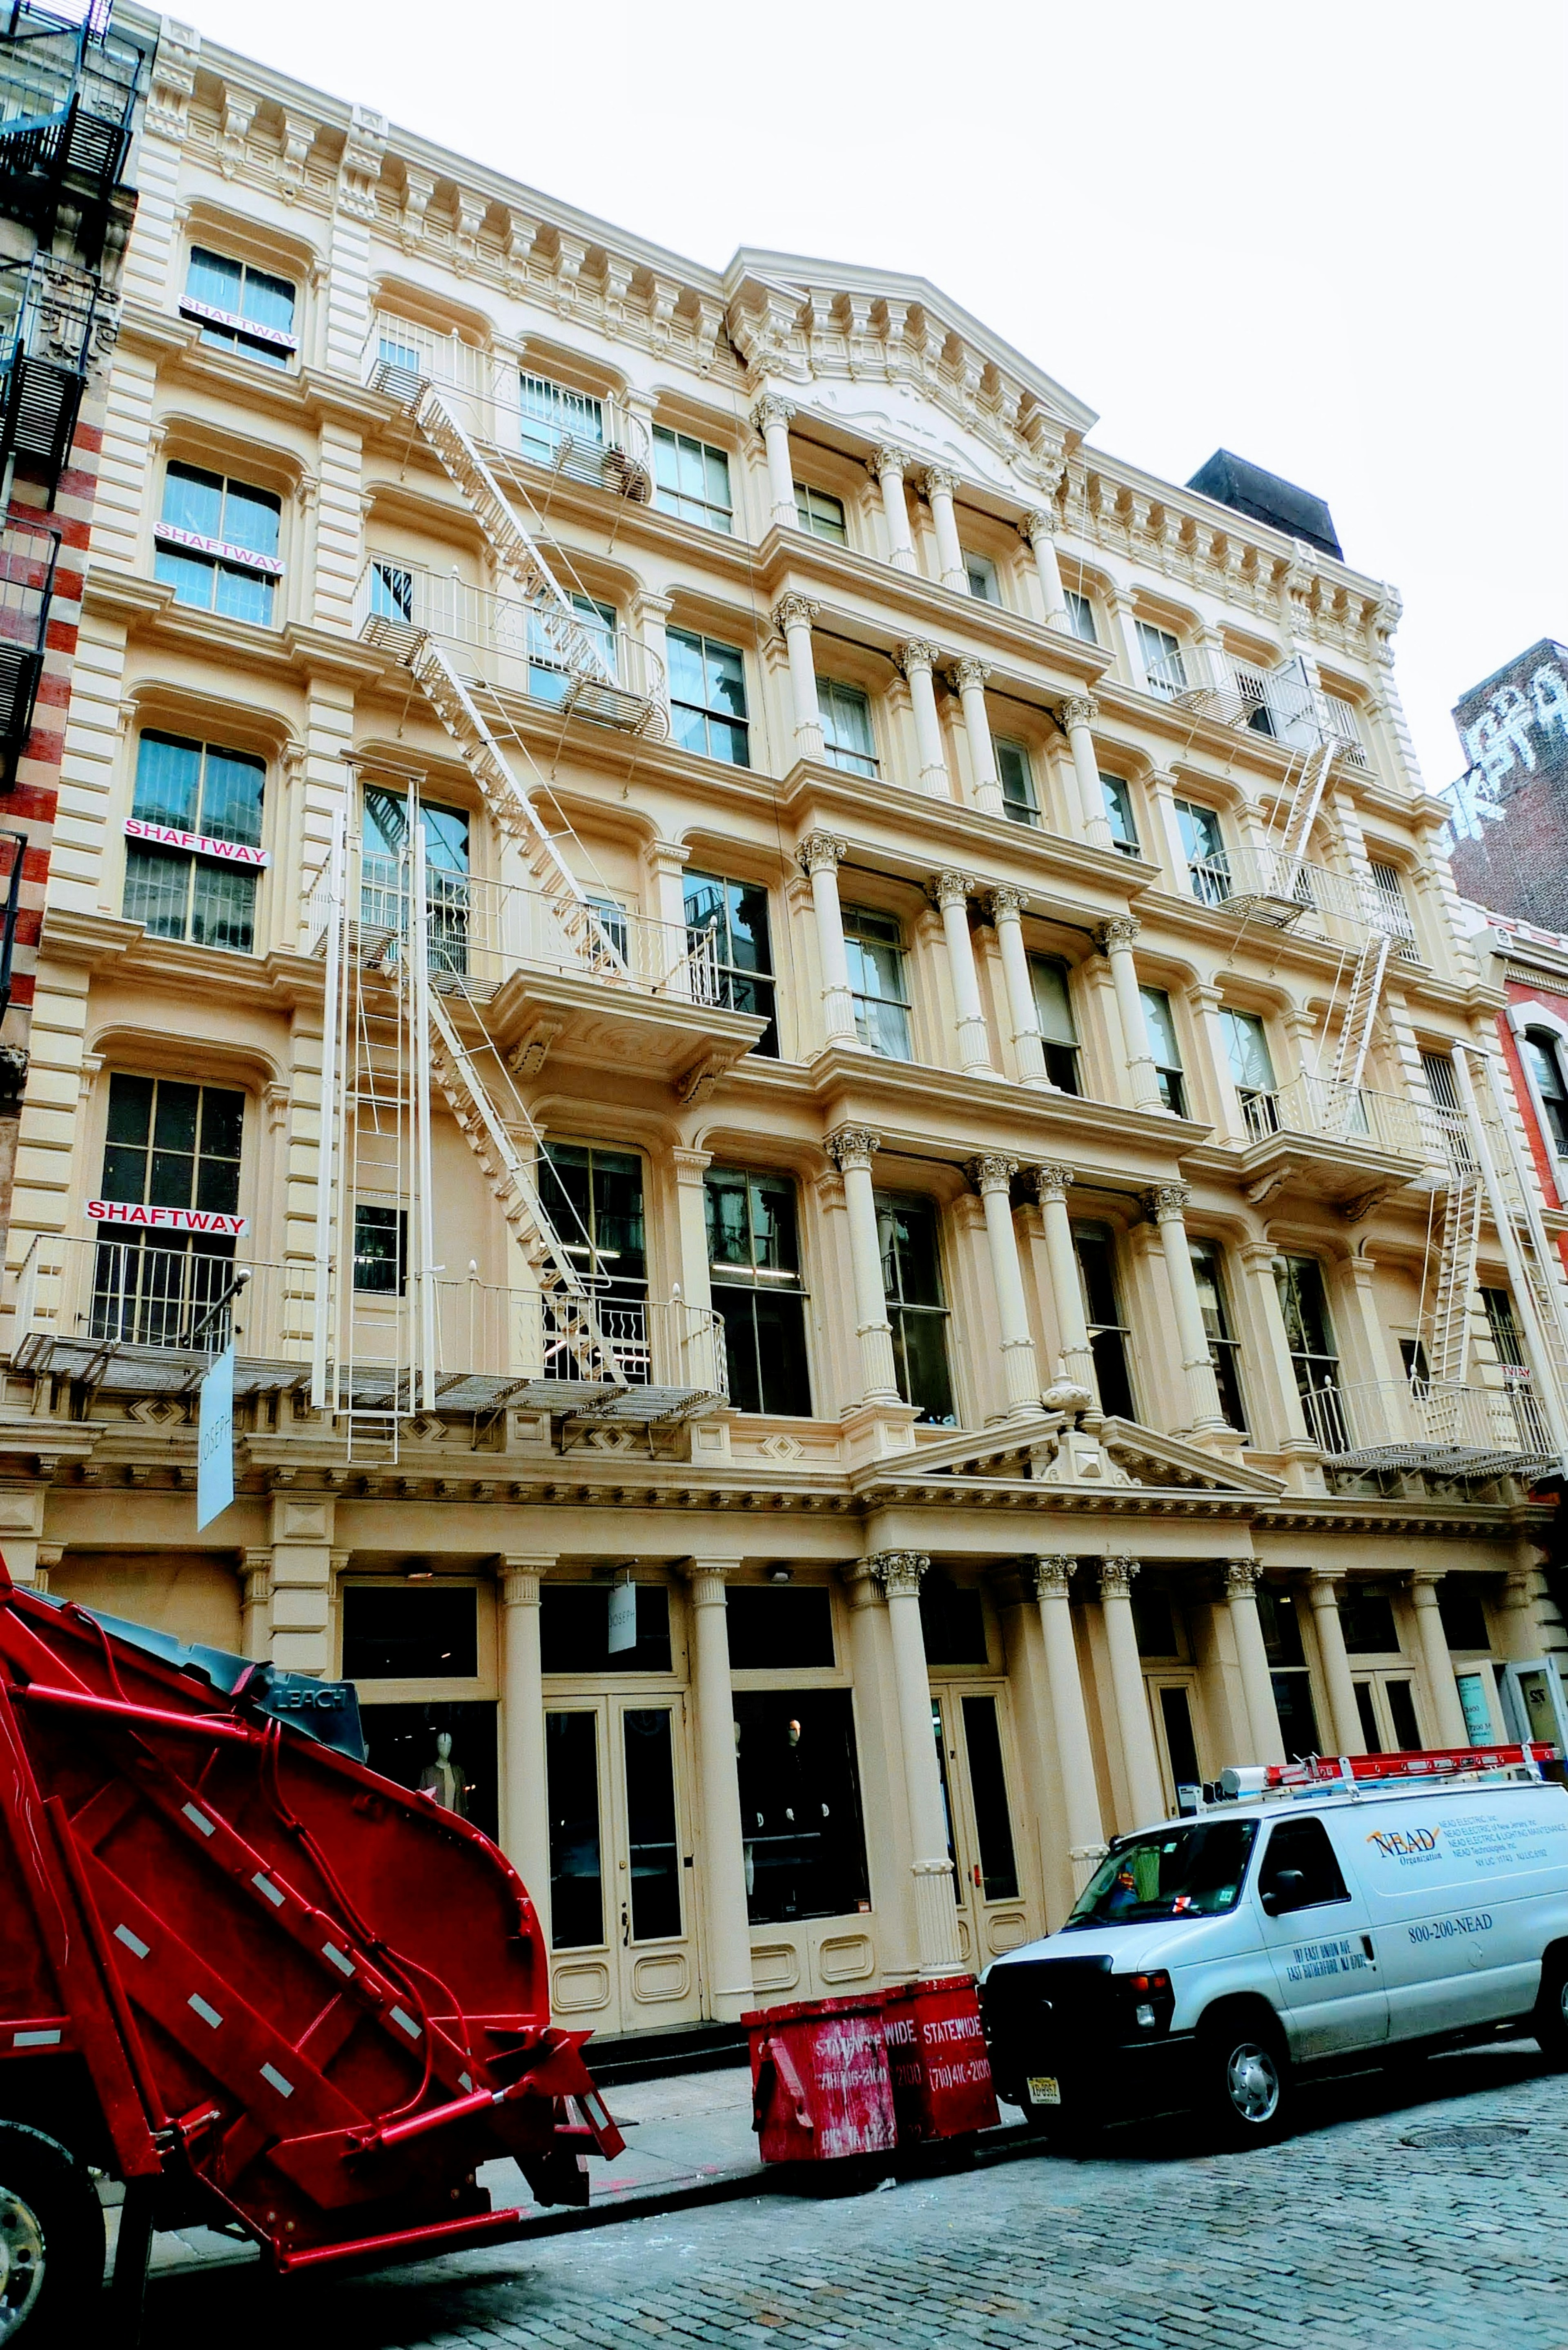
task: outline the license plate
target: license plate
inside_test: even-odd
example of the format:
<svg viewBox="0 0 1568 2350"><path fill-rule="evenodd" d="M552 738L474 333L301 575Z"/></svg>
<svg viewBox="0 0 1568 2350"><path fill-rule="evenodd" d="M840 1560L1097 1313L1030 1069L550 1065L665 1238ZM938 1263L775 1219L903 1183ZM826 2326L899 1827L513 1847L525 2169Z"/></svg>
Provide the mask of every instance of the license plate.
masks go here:
<svg viewBox="0 0 1568 2350"><path fill-rule="evenodd" d="M1032 2076L1027 2079L1026 2085L1030 2103L1038 2106L1060 2106L1063 2101L1059 2081L1055 2076Z"/></svg>

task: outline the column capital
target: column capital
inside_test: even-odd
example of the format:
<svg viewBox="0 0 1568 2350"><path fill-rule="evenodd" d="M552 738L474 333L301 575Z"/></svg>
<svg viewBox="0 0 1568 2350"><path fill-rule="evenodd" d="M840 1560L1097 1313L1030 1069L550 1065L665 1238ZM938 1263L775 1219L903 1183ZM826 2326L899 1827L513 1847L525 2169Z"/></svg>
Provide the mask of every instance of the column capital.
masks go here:
<svg viewBox="0 0 1568 2350"><path fill-rule="evenodd" d="M1021 1562L1021 1577L1036 1601L1069 1597L1071 1579L1080 1562L1076 1557L1064 1555L1043 1555Z"/></svg>
<svg viewBox="0 0 1568 2350"><path fill-rule="evenodd" d="M639 623L647 617L663 621L674 607L674 599L646 589L637 589L630 599L630 609L633 619Z"/></svg>
<svg viewBox="0 0 1568 2350"><path fill-rule="evenodd" d="M678 1147L672 1149L671 1156L678 1184L701 1185L712 1160L712 1154L703 1149Z"/></svg>
<svg viewBox="0 0 1568 2350"><path fill-rule="evenodd" d="M1448 1570L1442 1567L1421 1565L1409 1571L1408 1585L1414 1602L1417 1605L1437 1603L1438 1586L1445 1579Z"/></svg>
<svg viewBox="0 0 1568 2350"><path fill-rule="evenodd" d="M918 1597L923 1579L931 1564L929 1555L904 1552L891 1552L871 1555L866 1563L888 1598L895 1596Z"/></svg>
<svg viewBox="0 0 1568 2350"><path fill-rule="evenodd" d="M986 893L985 903L994 921L1018 918L1028 906L1028 899L1025 892L1011 885L997 885Z"/></svg>
<svg viewBox="0 0 1568 2350"><path fill-rule="evenodd" d="M796 856L803 871L809 877L822 870L836 871L838 865L848 853L848 842L825 830L809 833L798 845Z"/></svg>
<svg viewBox="0 0 1568 2350"><path fill-rule="evenodd" d="M727 1580L738 1571L740 1562L733 1560L712 1560L692 1557L680 1563L678 1571L690 1588L692 1604L696 1607L727 1605L725 1588Z"/></svg>
<svg viewBox="0 0 1568 2350"><path fill-rule="evenodd" d="M1191 1187L1182 1182L1174 1182L1155 1187L1138 1196L1146 1214L1158 1223L1181 1222L1191 1198Z"/></svg>
<svg viewBox="0 0 1568 2350"><path fill-rule="evenodd" d="M923 640L909 640L895 646L895 657L898 666L907 678L913 671L930 672L940 657L940 648Z"/></svg>
<svg viewBox="0 0 1568 2350"><path fill-rule="evenodd" d="M1140 1572L1141 1561L1129 1556L1106 1556L1099 1562L1099 1585L1101 1598L1129 1596L1132 1584Z"/></svg>
<svg viewBox="0 0 1568 2350"><path fill-rule="evenodd" d="M545 1565L554 1564L554 1560L501 1555L497 1580L498 1596L504 1608L536 1607L540 1604L542 1574Z"/></svg>
<svg viewBox="0 0 1568 2350"><path fill-rule="evenodd" d="M765 392L756 400L750 411L750 421L759 434L763 434L768 425L781 423L787 426L798 413L794 404L778 395Z"/></svg>
<svg viewBox="0 0 1568 2350"><path fill-rule="evenodd" d="M1228 1600L1254 1597L1262 1572L1256 1561L1251 1559L1226 1559L1222 1564L1226 1596Z"/></svg>
<svg viewBox="0 0 1568 2350"><path fill-rule="evenodd" d="M953 905L967 905L968 898L978 887L975 878L954 869L946 869L932 878L928 884L928 893L935 904L943 910Z"/></svg>
<svg viewBox="0 0 1568 2350"><path fill-rule="evenodd" d="M1056 534L1057 519L1053 512L1044 509L1030 511L1022 518L1017 526L1021 536L1032 546L1040 537L1054 541Z"/></svg>
<svg viewBox="0 0 1568 2350"><path fill-rule="evenodd" d="M1096 698L1091 693L1086 692L1070 697L1061 706L1060 717L1062 725L1069 732L1075 726L1092 726L1100 716L1100 706Z"/></svg>
<svg viewBox="0 0 1568 2350"><path fill-rule="evenodd" d="M1107 955L1116 949L1131 948L1140 934L1140 924L1137 917L1129 914L1108 919L1098 925L1095 934L1096 942Z"/></svg>
<svg viewBox="0 0 1568 2350"><path fill-rule="evenodd" d="M1005 1196L1009 1193L1012 1178L1018 1173L1020 1161L1003 1153L980 1154L967 1162L966 1172L981 1195L996 1192Z"/></svg>
<svg viewBox="0 0 1568 2350"><path fill-rule="evenodd" d="M1309 1572L1306 1580L1309 1598L1314 1607L1338 1606L1338 1587L1346 1581L1346 1570L1342 1567L1317 1567Z"/></svg>
<svg viewBox="0 0 1568 2350"><path fill-rule="evenodd" d="M952 672L953 681L961 694L966 691L983 690L992 671L992 665L973 657L965 657L955 663Z"/></svg>
<svg viewBox="0 0 1568 2350"><path fill-rule="evenodd" d="M655 877L662 872L678 877L690 860L691 851L689 845L656 838L645 843L641 851L641 860L647 871Z"/></svg>
<svg viewBox="0 0 1568 2350"><path fill-rule="evenodd" d="M879 481L886 475L890 474L902 478L909 471L914 461L906 452L893 444L882 444L866 461L867 473Z"/></svg>
<svg viewBox="0 0 1568 2350"><path fill-rule="evenodd" d="M847 1125L835 1130L825 1139L824 1149L842 1172L857 1170L869 1171L871 1161L883 1144L881 1135L863 1126Z"/></svg>
<svg viewBox="0 0 1568 2350"><path fill-rule="evenodd" d="M922 473L921 486L928 500L934 496L955 495L960 484L959 476L951 470L942 467L927 466Z"/></svg>
<svg viewBox="0 0 1568 2350"><path fill-rule="evenodd" d="M1047 1199L1063 1200L1075 1180L1073 1169L1064 1163L1038 1162L1028 1170L1038 1197L1043 1204Z"/></svg>
<svg viewBox="0 0 1568 2350"><path fill-rule="evenodd" d="M774 608L773 615L774 621L780 633L786 636L791 628L803 625L809 628L814 624L820 609L819 602L793 592L783 597Z"/></svg>

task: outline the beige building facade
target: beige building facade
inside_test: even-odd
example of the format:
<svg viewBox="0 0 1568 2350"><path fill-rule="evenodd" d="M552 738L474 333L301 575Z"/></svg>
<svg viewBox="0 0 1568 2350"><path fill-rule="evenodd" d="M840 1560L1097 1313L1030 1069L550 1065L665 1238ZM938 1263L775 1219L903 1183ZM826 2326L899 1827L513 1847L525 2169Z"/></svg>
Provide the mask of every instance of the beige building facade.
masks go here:
<svg viewBox="0 0 1568 2350"><path fill-rule="evenodd" d="M1060 1920L1106 1842L1231 1762L1563 1732L1567 1637L1540 1567L1538 1482L1568 1443L1560 1211L1544 1206L1491 1058L1499 1004L1468 948L1394 685L1395 592L1296 536L1098 451L1085 405L925 281L748 251L716 275L150 17L155 39L45 917L0 1336L0 1537L14 1575L178 1636L358 1684L375 1762L492 1828L549 1908L557 2012L601 2032L653 2029L985 1960ZM237 1498L196 1528L196 1385L233 1338Z"/></svg>

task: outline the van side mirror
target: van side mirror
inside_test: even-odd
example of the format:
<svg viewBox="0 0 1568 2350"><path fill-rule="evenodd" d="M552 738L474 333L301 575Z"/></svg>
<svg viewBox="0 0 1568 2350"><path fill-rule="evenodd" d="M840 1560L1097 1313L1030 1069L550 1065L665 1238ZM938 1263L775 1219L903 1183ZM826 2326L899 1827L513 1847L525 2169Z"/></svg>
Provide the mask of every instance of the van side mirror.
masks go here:
<svg viewBox="0 0 1568 2350"><path fill-rule="evenodd" d="M1305 1885L1304 1873L1298 1869L1284 1868L1278 1872L1272 1886L1260 1894L1261 1904L1267 1915L1273 1916L1300 1908Z"/></svg>

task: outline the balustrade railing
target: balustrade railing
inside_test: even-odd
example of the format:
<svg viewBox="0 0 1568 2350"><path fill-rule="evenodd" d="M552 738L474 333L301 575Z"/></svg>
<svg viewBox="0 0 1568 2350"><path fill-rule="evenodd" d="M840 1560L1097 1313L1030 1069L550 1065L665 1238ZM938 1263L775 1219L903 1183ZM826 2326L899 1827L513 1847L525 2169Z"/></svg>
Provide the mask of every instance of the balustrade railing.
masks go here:
<svg viewBox="0 0 1568 2350"><path fill-rule="evenodd" d="M1204 904L1216 907L1232 904L1238 912L1253 912L1275 925L1334 938L1357 936L1368 930L1386 932L1397 941L1413 941L1415 930L1407 908L1370 879L1312 864L1272 847L1246 844L1228 847L1220 855L1189 862L1191 893Z"/></svg>
<svg viewBox="0 0 1568 2350"><path fill-rule="evenodd" d="M1301 1398L1309 1433L1331 1467L1425 1470L1459 1475L1538 1474L1557 1460L1545 1414L1528 1371L1509 1367L1501 1385L1441 1385L1427 1380L1390 1380L1315 1388Z"/></svg>

